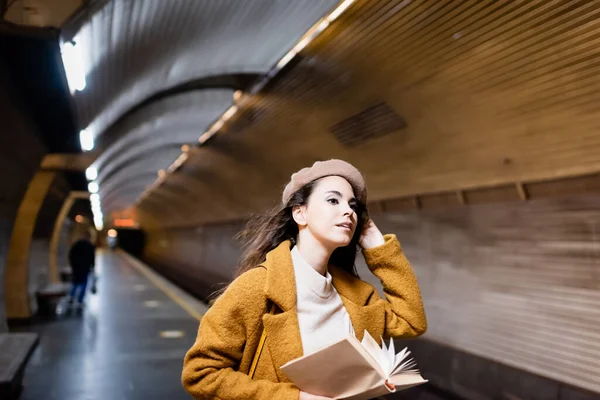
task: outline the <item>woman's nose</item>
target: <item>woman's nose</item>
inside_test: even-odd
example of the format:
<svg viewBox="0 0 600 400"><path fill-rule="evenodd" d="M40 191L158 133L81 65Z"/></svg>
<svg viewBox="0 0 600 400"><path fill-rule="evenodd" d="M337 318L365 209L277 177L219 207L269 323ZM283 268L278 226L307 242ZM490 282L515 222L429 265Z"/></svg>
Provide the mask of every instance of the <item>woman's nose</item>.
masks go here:
<svg viewBox="0 0 600 400"><path fill-rule="evenodd" d="M342 215L351 215L353 211L350 205L348 204L346 204L344 208L344 214Z"/></svg>

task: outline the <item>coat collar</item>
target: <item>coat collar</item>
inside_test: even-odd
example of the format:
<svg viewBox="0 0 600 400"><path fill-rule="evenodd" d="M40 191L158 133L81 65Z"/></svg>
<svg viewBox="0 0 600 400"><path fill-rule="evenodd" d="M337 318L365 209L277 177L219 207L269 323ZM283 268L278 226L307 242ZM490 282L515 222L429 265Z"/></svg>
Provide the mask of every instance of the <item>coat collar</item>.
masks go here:
<svg viewBox="0 0 600 400"><path fill-rule="evenodd" d="M267 275L266 294L268 298L278 305L281 310L286 311L293 309L296 305L296 285L294 277L294 269L291 254L291 241L285 240L274 249L267 254L266 259L263 265L267 270ZM340 296L344 298L358 306L365 306L374 292L374 288L365 282L341 269L330 264L329 271L332 277L332 282Z"/></svg>
<svg viewBox="0 0 600 400"><path fill-rule="evenodd" d="M266 261L262 264L267 270L266 297L277 305L281 311L273 315L267 314L263 315L263 324L268 339L266 343L273 363L276 367L276 372L280 382L290 382L279 367L290 361L304 355L301 341L296 304L296 289L290 241L285 241L267 254ZM332 276L332 282L338 293L350 317L358 339L362 340L364 330L368 329L373 337L377 340L383 333L383 326L374 329L369 322L374 316L379 316L382 321L384 310L381 303L367 305L373 294L374 288L368 284L338 268L330 266L329 271Z"/></svg>

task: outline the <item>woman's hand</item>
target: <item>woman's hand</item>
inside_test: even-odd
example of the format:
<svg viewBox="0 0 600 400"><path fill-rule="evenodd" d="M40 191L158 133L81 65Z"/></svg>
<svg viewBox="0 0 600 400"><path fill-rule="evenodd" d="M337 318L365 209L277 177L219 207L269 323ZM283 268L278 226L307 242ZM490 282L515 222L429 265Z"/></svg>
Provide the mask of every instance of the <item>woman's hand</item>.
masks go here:
<svg viewBox="0 0 600 400"><path fill-rule="evenodd" d="M334 400L333 398L325 397L311 394L301 391L300 393L299 400Z"/></svg>
<svg viewBox="0 0 600 400"><path fill-rule="evenodd" d="M368 249L382 245L385 243L385 239L380 231L374 223L372 219L369 218L365 223L359 241L359 245L364 249Z"/></svg>

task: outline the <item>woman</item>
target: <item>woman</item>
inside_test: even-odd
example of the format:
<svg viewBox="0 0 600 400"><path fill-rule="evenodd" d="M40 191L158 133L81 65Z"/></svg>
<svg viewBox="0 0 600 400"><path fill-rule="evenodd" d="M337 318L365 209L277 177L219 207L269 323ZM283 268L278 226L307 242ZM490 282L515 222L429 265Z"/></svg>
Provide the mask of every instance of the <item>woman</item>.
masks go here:
<svg viewBox="0 0 600 400"><path fill-rule="evenodd" d="M301 391L281 372L280 367L290 361L344 337L351 331L361 340L365 329L378 341L382 337L413 337L425 333L427 324L417 280L394 235L383 236L366 212L366 187L362 174L350 164L339 159L316 163L293 174L283 193L282 204L270 214L251 221L241 235L245 242L245 250L236 278L215 302L201 321L196 342L185 356L182 381L187 391L198 399L325 399ZM386 299L381 299L373 286L359 279L354 266L357 245L361 247L368 267L382 282ZM264 329L266 339L252 378L248 374Z"/></svg>

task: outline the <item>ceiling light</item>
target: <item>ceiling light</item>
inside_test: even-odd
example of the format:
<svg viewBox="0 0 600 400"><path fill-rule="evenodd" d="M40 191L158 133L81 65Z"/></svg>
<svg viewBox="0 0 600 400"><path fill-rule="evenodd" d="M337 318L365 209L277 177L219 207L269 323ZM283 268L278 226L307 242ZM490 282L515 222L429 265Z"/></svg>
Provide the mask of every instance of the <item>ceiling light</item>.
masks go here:
<svg viewBox="0 0 600 400"><path fill-rule="evenodd" d="M293 50L289 52L278 62L277 67L277 69L281 69L282 68L290 61L291 61L296 54L297 53Z"/></svg>
<svg viewBox="0 0 600 400"><path fill-rule="evenodd" d="M237 111L238 109L238 107L234 105L235 106L231 106L222 116L221 119L225 121L232 117Z"/></svg>
<svg viewBox="0 0 600 400"><path fill-rule="evenodd" d="M117 231L114 229L109 229L107 233L108 236L113 238L117 237Z"/></svg>
<svg viewBox="0 0 600 400"><path fill-rule="evenodd" d="M179 169L187 159L188 157L188 153L182 153L175 161L175 162L168 167L167 172L169 173L173 173Z"/></svg>
<svg viewBox="0 0 600 400"><path fill-rule="evenodd" d="M327 20L331 22L338 18L355 0L345 0L327 17Z"/></svg>
<svg viewBox="0 0 600 400"><path fill-rule="evenodd" d="M94 167L88 167L85 172L85 173L87 180L92 181L96 179L98 175L97 169Z"/></svg>
<svg viewBox="0 0 600 400"><path fill-rule="evenodd" d="M103 217L100 215L95 215L94 218L94 223L97 230L99 231L103 230Z"/></svg>
<svg viewBox="0 0 600 400"><path fill-rule="evenodd" d="M93 194L95 194L97 193L99 189L98 184L94 181L88 183L88 191Z"/></svg>
<svg viewBox="0 0 600 400"><path fill-rule="evenodd" d="M80 139L81 149L84 151L89 151L93 149L94 147L94 139L92 134L86 130L85 129L80 132Z"/></svg>
<svg viewBox="0 0 600 400"><path fill-rule="evenodd" d="M86 87L86 79L83 66L82 48L77 42L69 41L62 45L61 53L64 67L68 83L73 94L76 90L81 91Z"/></svg>

